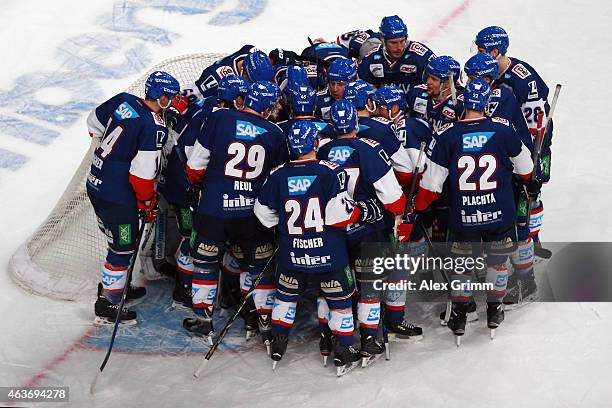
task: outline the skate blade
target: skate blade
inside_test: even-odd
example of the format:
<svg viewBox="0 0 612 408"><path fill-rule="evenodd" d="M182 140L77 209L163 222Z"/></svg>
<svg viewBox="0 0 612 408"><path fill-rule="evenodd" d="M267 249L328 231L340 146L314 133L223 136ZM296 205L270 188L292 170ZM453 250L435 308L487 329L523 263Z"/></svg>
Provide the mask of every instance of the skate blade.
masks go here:
<svg viewBox="0 0 612 408"><path fill-rule="evenodd" d="M380 354L372 355L368 357L362 357L361 362L361 367L364 368L368 367L375 363L378 360L384 356L383 352Z"/></svg>
<svg viewBox="0 0 612 408"><path fill-rule="evenodd" d="M355 361L357 362L352 362L344 365L336 367L336 373L337 377L341 377L345 375L349 372L353 370L355 368L360 364L360 361Z"/></svg>
<svg viewBox="0 0 612 408"><path fill-rule="evenodd" d="M327 367L328 358L329 357L324 355L323 358L323 366L326 367Z"/></svg>
<svg viewBox="0 0 612 408"><path fill-rule="evenodd" d="M490 328L490 339L493 340L494 338L496 329L494 328Z"/></svg>
<svg viewBox="0 0 612 408"><path fill-rule="evenodd" d="M455 339L456 347L460 347L461 341L461 336L457 335L455 335Z"/></svg>
<svg viewBox="0 0 612 408"><path fill-rule="evenodd" d="M272 370L275 371L278 363L278 361L273 361L272 364Z"/></svg>
<svg viewBox="0 0 612 408"><path fill-rule="evenodd" d="M174 301L173 299L173 301L170 308L172 309L170 310L185 311L191 311L192 309L192 308L187 306L180 302Z"/></svg>
<svg viewBox="0 0 612 408"><path fill-rule="evenodd" d="M390 359L390 351L389 344L387 341L385 344L385 358L388 362Z"/></svg>
<svg viewBox="0 0 612 408"><path fill-rule="evenodd" d="M95 327L114 326L115 322L115 321L107 318L101 317L96 316L93 323ZM125 320L120 321L119 327L126 327L133 326L137 325L137 320L135 319L131 319L133 320L129 320L125 321Z"/></svg>
<svg viewBox="0 0 612 408"><path fill-rule="evenodd" d="M268 341L264 341L264 344L266 348L267 355L270 356L271 356L271 351L270 342Z"/></svg>
<svg viewBox="0 0 612 408"><path fill-rule="evenodd" d="M399 335L395 333L389 332L388 337L389 342L394 341L392 342L399 343L408 343L416 341L419 341L423 339L423 335L421 334L422 335L411 336Z"/></svg>

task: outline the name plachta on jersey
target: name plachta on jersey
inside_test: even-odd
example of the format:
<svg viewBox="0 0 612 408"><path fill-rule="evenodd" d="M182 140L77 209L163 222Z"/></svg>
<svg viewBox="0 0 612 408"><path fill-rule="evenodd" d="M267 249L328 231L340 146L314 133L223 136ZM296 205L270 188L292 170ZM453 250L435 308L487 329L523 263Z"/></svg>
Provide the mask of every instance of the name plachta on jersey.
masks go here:
<svg viewBox="0 0 612 408"><path fill-rule="evenodd" d="M312 176L298 176L288 177L288 191L290 196L302 195L306 193L317 177L316 175Z"/></svg>
<svg viewBox="0 0 612 408"><path fill-rule="evenodd" d="M462 134L463 148L463 152L471 152L480 151L483 147L493 136L496 132L477 132L473 133Z"/></svg>
<svg viewBox="0 0 612 408"><path fill-rule="evenodd" d="M246 121L238 120L236 123L236 139L243 140L252 141L258 136L263 134L267 132L267 130L263 128L257 126L250 122Z"/></svg>
<svg viewBox="0 0 612 408"><path fill-rule="evenodd" d="M120 120L129 119L134 119L139 117L138 113L126 102L122 102L114 112L114 116L118 119Z"/></svg>
<svg viewBox="0 0 612 408"><path fill-rule="evenodd" d="M348 146L337 146L330 149L328 156L329 160L336 163L344 164L354 151L354 149Z"/></svg>

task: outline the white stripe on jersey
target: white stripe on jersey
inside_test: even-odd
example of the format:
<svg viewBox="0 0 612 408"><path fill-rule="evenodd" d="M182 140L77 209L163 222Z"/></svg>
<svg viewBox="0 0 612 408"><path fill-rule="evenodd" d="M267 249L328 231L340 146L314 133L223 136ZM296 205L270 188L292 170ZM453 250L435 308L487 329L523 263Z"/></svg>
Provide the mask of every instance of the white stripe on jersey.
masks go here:
<svg viewBox="0 0 612 408"><path fill-rule="evenodd" d="M194 170L202 170L206 169L208 164L210 160L210 150L204 147L197 140L192 149L186 150L185 148L188 159L188 167Z"/></svg>
<svg viewBox="0 0 612 408"><path fill-rule="evenodd" d="M333 225L346 222L350 219L354 206L350 197L349 193L345 190L329 200L325 209L325 225Z"/></svg>
<svg viewBox="0 0 612 408"><path fill-rule="evenodd" d="M409 147L411 148L405 148L405 149L407 153L410 158L413 170L410 171L413 172L417 162L418 162L418 158L420 151L420 150L415 148ZM421 162L420 171L422 172L424 167L422 163Z"/></svg>
<svg viewBox="0 0 612 408"><path fill-rule="evenodd" d="M263 225L268 228L275 226L279 223L279 217L277 211L266 206L262 204L256 199L254 206L254 213L261 223Z"/></svg>
<svg viewBox="0 0 612 408"><path fill-rule="evenodd" d="M416 160L413 162L407 150L401 146L390 158L392 165L393 169L398 172L405 173L412 173L414 170L414 163L416 163Z"/></svg>
<svg viewBox="0 0 612 408"><path fill-rule="evenodd" d="M527 175L533 171L533 162L531 158L531 153L523 143L521 143L521 151L518 155L514 157L510 157L510 159L513 164L514 169L514 173L521 175Z"/></svg>
<svg viewBox="0 0 612 408"><path fill-rule="evenodd" d="M423 188L433 192L440 193L442 192L443 185L449 173L448 169L436 163L429 158L427 158L426 161L427 168L423 175L420 185Z"/></svg>
<svg viewBox="0 0 612 408"><path fill-rule="evenodd" d="M403 193L402 189L397 180L393 171L393 169L389 169L389 170L385 175L375 182L373 184L378 198L384 205L391 204L395 202L401 198Z"/></svg>
<svg viewBox="0 0 612 408"><path fill-rule="evenodd" d="M105 126L101 123L97 117L95 109L90 112L87 118L87 124L89 133L90 133L95 137L101 138L105 131Z"/></svg>
<svg viewBox="0 0 612 408"><path fill-rule="evenodd" d="M157 151L138 151L134 159L132 159L130 168L129 173L139 178L147 180L151 180L155 178L157 173L157 166L159 162L161 151L155 150Z"/></svg>

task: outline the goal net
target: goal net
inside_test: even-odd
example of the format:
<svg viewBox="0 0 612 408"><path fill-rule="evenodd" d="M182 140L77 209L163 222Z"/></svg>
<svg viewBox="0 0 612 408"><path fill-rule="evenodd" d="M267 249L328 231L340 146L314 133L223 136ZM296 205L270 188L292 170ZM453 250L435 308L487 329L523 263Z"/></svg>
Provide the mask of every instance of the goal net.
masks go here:
<svg viewBox="0 0 612 408"><path fill-rule="evenodd" d="M93 139L90 147L65 191L49 216L27 241L20 246L9 262L9 266L13 279L27 291L52 298L68 300L78 300L93 299L100 276L102 263L106 255L107 242L104 234L99 230L96 217L86 194L85 183L97 141ZM225 55L221 54L191 54L173 58L162 62L152 68L127 88L126 92L143 97L145 81L150 73L156 70L166 71L173 75L183 87L190 86L200 75L203 69ZM86 135L85 127L82 132Z"/></svg>

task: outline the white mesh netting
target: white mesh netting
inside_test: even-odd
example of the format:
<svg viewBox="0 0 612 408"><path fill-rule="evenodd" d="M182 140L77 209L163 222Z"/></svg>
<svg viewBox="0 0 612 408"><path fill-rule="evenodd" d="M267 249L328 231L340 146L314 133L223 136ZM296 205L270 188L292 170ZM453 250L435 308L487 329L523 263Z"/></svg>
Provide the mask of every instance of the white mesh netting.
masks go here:
<svg viewBox="0 0 612 408"><path fill-rule="evenodd" d="M72 300L91 300L100 277L101 264L106 255L106 237L98 228L95 215L86 194L85 181L97 142L93 142L64 193L47 219L25 243L21 245L9 262L9 267L14 279L20 286L33 293L59 299ZM126 92L143 97L145 80L152 71L161 70L168 72L178 79L181 86L190 86L200 75L203 70L224 54L190 54L166 60L153 67L127 88Z"/></svg>

